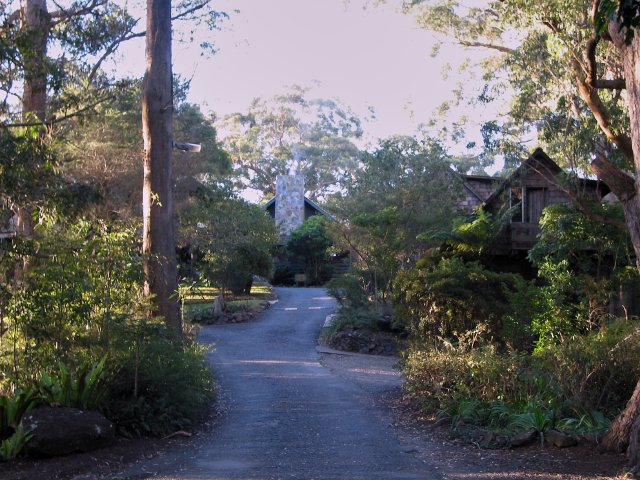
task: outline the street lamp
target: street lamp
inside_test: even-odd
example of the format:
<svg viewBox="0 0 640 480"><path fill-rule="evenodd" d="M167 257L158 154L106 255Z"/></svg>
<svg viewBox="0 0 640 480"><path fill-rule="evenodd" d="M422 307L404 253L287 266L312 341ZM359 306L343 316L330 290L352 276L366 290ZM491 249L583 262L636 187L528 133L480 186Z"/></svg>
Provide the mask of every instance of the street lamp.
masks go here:
<svg viewBox="0 0 640 480"><path fill-rule="evenodd" d="M181 151L193 153L197 153L201 151L201 146L200 144L196 144L184 142L179 142L173 141L173 147Z"/></svg>

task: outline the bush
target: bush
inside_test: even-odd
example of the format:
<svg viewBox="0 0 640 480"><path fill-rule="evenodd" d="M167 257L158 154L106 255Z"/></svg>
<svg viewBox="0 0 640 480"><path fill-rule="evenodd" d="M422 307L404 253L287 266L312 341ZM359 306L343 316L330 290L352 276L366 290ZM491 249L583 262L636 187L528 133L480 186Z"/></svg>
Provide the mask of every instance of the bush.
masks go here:
<svg viewBox="0 0 640 480"><path fill-rule="evenodd" d="M150 306L141 291L142 259L134 230L80 221L74 224L43 227L37 240L28 244L13 243L19 260L24 252L31 255L31 269L23 283L13 289L0 291L0 369L3 373L0 394L12 391L18 386L29 386L38 391L39 399L83 408L100 410L127 435L162 434L191 425L207 412L213 390L211 374L204 357L204 351L194 343L174 339L161 319L148 317ZM0 396L0 419L21 409L13 404L23 397ZM0 440L5 440L16 431L14 426L9 431L0 423ZM1 447L9 455L20 443L17 438Z"/></svg>
<svg viewBox="0 0 640 480"><path fill-rule="evenodd" d="M294 270L289 267L285 265L277 265L271 279L271 284L279 286L291 286L295 284L295 274Z"/></svg>
<svg viewBox="0 0 640 480"><path fill-rule="evenodd" d="M494 346L488 345L478 348L469 348L442 344L435 348L410 348L405 354L402 365L402 369L406 380L405 388L409 395L417 401L425 411L432 413L450 409L459 402L472 399L487 403L501 401L512 404L525 403L532 396L536 386L529 369L526 355L513 352L499 354Z"/></svg>
<svg viewBox="0 0 640 480"><path fill-rule="evenodd" d="M152 325L141 325L132 349L128 354L121 357L118 363L118 371L110 385L103 405L105 415L117 425L120 433L129 436L153 435L161 436L171 432L189 427L210 413L209 408L214 393L212 373L205 359L205 348L191 341L186 342L175 339L164 325Z"/></svg>
<svg viewBox="0 0 640 480"><path fill-rule="evenodd" d="M93 364L86 362L73 372L61 361L58 365L58 369L50 374L44 370L40 373L40 377L36 384L37 392L43 400L49 403L86 410L94 410L100 406L100 401L104 393L104 385L106 381L106 372L105 368L107 357L105 356L101 361Z"/></svg>
<svg viewBox="0 0 640 480"><path fill-rule="evenodd" d="M382 314L372 307L367 308L345 308L338 311L337 316L328 328L324 329L323 334L323 340L326 342L336 333L349 328L356 330L369 330L376 331L389 329L382 326L387 324L385 323Z"/></svg>
<svg viewBox="0 0 640 480"><path fill-rule="evenodd" d="M409 270L399 272L396 278L394 288L394 298L396 310L416 338L426 340L434 336L451 339L460 334L471 331L481 324L486 327L485 335L497 343L504 345L521 344L527 336L532 308L527 302L530 285L518 274L493 272L485 268L478 262L464 262L461 258L442 258L435 261L425 258L415 267Z"/></svg>
<svg viewBox="0 0 640 480"><path fill-rule="evenodd" d="M20 423L23 415L40 403L41 401L35 389L30 388L24 389L17 389L10 395L0 395L0 460L5 461L11 460L19 454L31 436L21 428Z"/></svg>
<svg viewBox="0 0 640 480"><path fill-rule="evenodd" d="M618 413L631 395L640 374L640 323L619 320L608 325L601 331L575 338L561 345L548 346L532 354L501 350L483 341L481 331L470 332L455 342L439 340L412 344L405 354L402 367L406 378L405 389L427 412L447 411L452 416L458 415L470 403L479 402L485 410L499 401L518 414L529 414L540 409L554 411L554 418L571 417L561 422L565 429L601 430L606 423L603 415L611 417ZM514 417L506 423L517 423L518 418Z"/></svg>
<svg viewBox="0 0 640 480"><path fill-rule="evenodd" d="M341 308L361 308L366 306L369 304L369 300L360 281L355 276L345 276L331 279L326 285L328 294L336 299Z"/></svg>
<svg viewBox="0 0 640 480"><path fill-rule="evenodd" d="M292 232L287 243L287 250L294 259L304 262L305 266L305 272L310 284L322 284L330 278L332 273L332 267L329 262L328 250L332 243L327 231L324 217L317 215L309 218L299 227Z"/></svg>
<svg viewBox="0 0 640 480"><path fill-rule="evenodd" d="M567 410L591 411L600 410L612 415L617 413L631 396L640 374L640 323L618 320L608 324L600 331L596 331L584 336L573 336L571 340L559 345L550 345L536 351L533 357L533 361L541 375L545 375L558 399Z"/></svg>

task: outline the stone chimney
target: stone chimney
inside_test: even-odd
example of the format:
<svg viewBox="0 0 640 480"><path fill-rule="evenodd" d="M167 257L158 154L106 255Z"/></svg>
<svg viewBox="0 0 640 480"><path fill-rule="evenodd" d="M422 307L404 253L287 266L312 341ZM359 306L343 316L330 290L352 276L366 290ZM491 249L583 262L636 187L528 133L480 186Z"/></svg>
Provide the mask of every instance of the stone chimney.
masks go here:
<svg viewBox="0 0 640 480"><path fill-rule="evenodd" d="M278 175L276 181L275 222L281 239L286 239L292 231L299 227L304 221L304 179L302 175Z"/></svg>

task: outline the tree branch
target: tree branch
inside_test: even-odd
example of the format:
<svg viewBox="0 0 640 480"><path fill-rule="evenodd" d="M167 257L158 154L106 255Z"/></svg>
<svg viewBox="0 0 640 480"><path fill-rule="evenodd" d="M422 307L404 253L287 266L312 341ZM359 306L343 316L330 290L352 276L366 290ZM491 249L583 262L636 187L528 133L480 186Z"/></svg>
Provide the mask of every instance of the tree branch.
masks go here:
<svg viewBox="0 0 640 480"><path fill-rule="evenodd" d="M627 228L626 224L611 218L594 212L590 209L585 201L585 196L577 189L571 188L570 183L559 178L556 172L542 164L542 168L537 168L532 165L531 168L542 177L555 185L566 194L567 194L577 208L583 215L591 220L623 229ZM605 176L612 179L612 175L616 175L627 190L626 200L635 194L633 179L607 160L601 157L603 162L607 163L605 170L611 168L611 174L604 172L602 178L595 169L594 171L615 194L621 199ZM631 186L632 194L630 197L629 194L627 181L631 180Z"/></svg>
<svg viewBox="0 0 640 480"><path fill-rule="evenodd" d="M458 39L458 43L461 45L467 47L478 47L496 50L500 52L510 54L515 52L515 49L496 44L481 42L471 41Z"/></svg>
<svg viewBox="0 0 640 480"><path fill-rule="evenodd" d="M626 83L624 78L611 80L599 79L597 77L597 72L596 51L600 38L596 33L588 42L585 53L587 58L587 84L596 89L607 89L618 90L626 88Z"/></svg>
<svg viewBox="0 0 640 480"><path fill-rule="evenodd" d="M610 122L610 116L598 93L597 89L588 84L586 80L582 78L580 72L581 68L574 60L573 64L575 72L575 79L581 96L590 109L600 128L610 141L615 144L629 161L633 162L634 158L632 144L630 137L623 133L618 134L613 131Z"/></svg>
<svg viewBox="0 0 640 480"><path fill-rule="evenodd" d="M99 69L102 64L110 55L114 53L119 46L123 43L134 38L144 37L146 33L145 31L134 33L129 33L132 31L130 29L128 32L112 42L105 50L103 54L98 59L92 68L88 76L89 81L93 81Z"/></svg>
<svg viewBox="0 0 640 480"><path fill-rule="evenodd" d="M596 154L595 158L591 163L591 170L608 185L611 190L618 198L622 202L626 202L636 195L635 182L633 178L600 154Z"/></svg>
<svg viewBox="0 0 640 480"><path fill-rule="evenodd" d="M83 6L72 10L66 10L56 3L56 5L60 10L53 12L50 13L51 20L56 19L50 23L55 26L65 22L74 17L85 15L91 13L96 8L107 4L107 0L91 0Z"/></svg>
<svg viewBox="0 0 640 480"><path fill-rule="evenodd" d="M116 94L110 94L95 101L78 110L64 115L60 117L54 117L40 121L13 123L0 122L0 128L18 128L23 127L46 126L51 126L77 116L96 107L107 100L111 100L116 98Z"/></svg>
<svg viewBox="0 0 640 480"><path fill-rule="evenodd" d="M209 4L210 0L201 0L200 2L188 9L182 12L177 13L177 14L172 17L172 21L175 20L179 20L206 7Z"/></svg>

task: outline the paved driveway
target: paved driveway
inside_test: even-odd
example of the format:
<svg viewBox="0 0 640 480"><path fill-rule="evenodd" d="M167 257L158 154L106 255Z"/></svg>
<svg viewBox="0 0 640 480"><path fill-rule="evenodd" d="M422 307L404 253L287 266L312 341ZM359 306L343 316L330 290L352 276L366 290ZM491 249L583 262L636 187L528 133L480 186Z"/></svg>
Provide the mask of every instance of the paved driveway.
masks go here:
<svg viewBox="0 0 640 480"><path fill-rule="evenodd" d="M179 448L176 452L155 459L124 474L125 478L203 479L435 479L440 476L400 444L372 399L372 392L345 378L334 374L319 363L319 354L315 351L317 337L325 317L335 309L335 303L322 288L285 288L276 290L280 301L251 323L204 327L199 341L216 346L210 355L222 392L223 415L215 429L194 449Z"/></svg>

